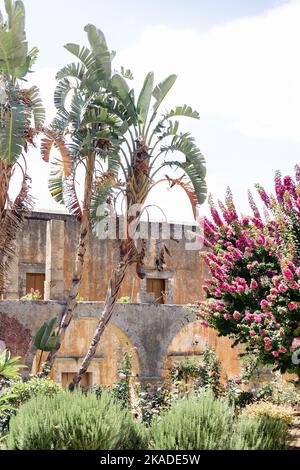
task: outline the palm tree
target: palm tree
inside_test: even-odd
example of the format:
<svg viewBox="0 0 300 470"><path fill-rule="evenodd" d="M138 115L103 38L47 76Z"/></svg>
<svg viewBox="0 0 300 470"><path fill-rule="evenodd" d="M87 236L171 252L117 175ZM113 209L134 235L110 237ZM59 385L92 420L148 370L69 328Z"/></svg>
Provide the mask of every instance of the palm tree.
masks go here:
<svg viewBox="0 0 300 470"><path fill-rule="evenodd" d="M27 75L36 59L38 52L37 47L28 51L25 32L25 11L22 1L5 0L5 6L7 17L6 22L0 11L0 296L5 293L7 271L15 253L15 239L22 226L25 214L33 207L33 201L29 194L30 184L30 178L27 173L26 161L24 155L29 145L33 144L33 140L38 128L44 123L44 112L37 87L26 88L22 86L26 80ZM19 192L13 201L9 198L8 193L11 180L17 168L21 171L22 179ZM35 123L32 128L32 119Z"/></svg>
<svg viewBox="0 0 300 470"><path fill-rule="evenodd" d="M80 223L80 232L76 255L75 267L65 307L57 322L57 326L55 334L57 339L49 353L43 367L43 376L49 373L73 316L81 281L87 244L91 221L90 217L106 189L118 184L117 176L119 167L116 163L117 156L110 158L121 143L122 132L120 119L103 105L106 99L107 89L111 80L111 60L113 55L108 49L104 35L92 25L88 25L85 29L88 34L90 49L85 47L81 48L75 44L67 44L65 48L80 60L80 64L74 63L65 66L57 75L58 83L54 97L57 114L52 124L52 129L56 136L65 140L71 160L71 165L65 168L65 158L55 159L49 185L51 193L56 201L66 206L70 213L76 217ZM52 135L43 140L43 157L48 162L53 142ZM76 182L83 176L84 181L82 203L79 196L80 188Z"/></svg>
<svg viewBox="0 0 300 470"><path fill-rule="evenodd" d="M125 217L128 237L120 242L119 261L112 272L102 313L89 349L82 363L78 373L70 384L68 389L73 390L87 370L96 350L99 340L111 318L120 287L129 265L136 264L137 275L144 277L142 268L145 248L143 242L138 244L130 229L133 224L138 224L143 211L142 207L153 187L162 182L166 182L172 187L176 185L181 187L189 197L195 217L197 204L202 204L206 197L206 187L205 180L206 172L204 159L193 138L188 132L183 133L179 131L179 121L173 118L184 116L199 119L199 114L187 105L176 107L162 115L158 116L160 106L177 79L176 75L171 75L154 87L154 77L151 71L146 77L137 101L135 99L133 90L129 88L126 77L131 78L130 73L124 74L115 73L105 85L105 93L101 96L94 96L94 102L106 110L108 116L116 118L119 125L114 125L115 140L110 143L108 161L114 172L108 171L105 176L100 177L97 194L91 207L91 215L96 234L99 220L98 209L104 202L114 205L119 194L123 194L126 202L126 212ZM82 65L74 65L65 72L74 77L84 86L88 80L83 80L81 69ZM177 178L162 173L175 169L183 173ZM92 29L99 36L104 36L99 30ZM182 154L183 159L173 157L178 153ZM76 52L85 50L76 45ZM86 28L90 37L91 25ZM133 209L137 204L139 208L134 214ZM82 54L76 54L82 61ZM85 65L89 68L89 63Z"/></svg>

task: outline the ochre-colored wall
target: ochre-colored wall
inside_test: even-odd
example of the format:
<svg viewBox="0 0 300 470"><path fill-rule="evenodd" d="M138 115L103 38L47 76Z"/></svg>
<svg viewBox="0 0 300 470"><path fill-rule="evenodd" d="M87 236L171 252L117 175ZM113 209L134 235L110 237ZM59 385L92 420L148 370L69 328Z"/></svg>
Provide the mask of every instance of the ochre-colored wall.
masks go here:
<svg viewBox="0 0 300 470"><path fill-rule="evenodd" d="M241 366L238 354L243 350L239 347L231 348L232 342L229 338L223 337L218 337L216 331L210 328L205 327L201 325L200 321L195 321L182 328L178 334L173 339L168 348L168 354L164 363L164 377L168 377L168 369L176 365L186 358L193 357L197 362L201 363L201 355L207 346L213 349L217 357L221 364L221 373L223 378L237 376L241 375Z"/></svg>
<svg viewBox="0 0 300 470"><path fill-rule="evenodd" d="M40 213L33 213L25 223L24 229L18 238L18 255L10 275L10 281L6 298L14 299L24 295L24 277L29 265L37 267L42 271L46 261L46 237L47 219L58 219L64 221L64 257L63 261L64 275L64 287L65 291L69 290L74 269L76 252L79 235L79 225L75 218L67 215ZM173 273L173 303L180 304L194 303L202 296L202 285L207 274L205 265L200 256L200 250L186 250L186 241L182 239L177 241L167 240L163 241L172 256L165 255L166 270ZM106 291L112 268L116 265L118 257L118 240L99 240L91 233L89 237L85 259L83 275L80 288L80 296L85 300L105 300ZM133 302L138 300L138 294L141 289L140 280L136 274L134 265L128 271L120 290L119 297L129 296ZM147 240L146 247L145 268L153 272L155 278L156 272L155 258L158 254L160 246L155 239ZM53 239L53 249L55 249L55 233Z"/></svg>

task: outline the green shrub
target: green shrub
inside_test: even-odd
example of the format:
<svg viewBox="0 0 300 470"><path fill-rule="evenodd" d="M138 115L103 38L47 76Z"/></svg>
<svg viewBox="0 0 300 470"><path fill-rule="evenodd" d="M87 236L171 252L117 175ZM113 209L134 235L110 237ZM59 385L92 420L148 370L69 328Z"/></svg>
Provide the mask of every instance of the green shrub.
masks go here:
<svg viewBox="0 0 300 470"><path fill-rule="evenodd" d="M154 423L150 431L151 445L152 449L181 450L225 449L228 448L227 442L232 428L233 420L232 410L227 401L222 398L216 399L210 389L206 391L202 391L198 397L185 399L175 402L162 418Z"/></svg>
<svg viewBox="0 0 300 470"><path fill-rule="evenodd" d="M231 448L237 450L280 450L285 448L287 443L289 434L287 425L284 421L264 415L255 418L242 413L236 421L231 443Z"/></svg>
<svg viewBox="0 0 300 470"><path fill-rule="evenodd" d="M3 384L5 385L7 381L19 378L20 376L20 371L22 368L26 368L26 366L19 363L21 356L11 357L9 350L5 350L0 353L0 390Z"/></svg>
<svg viewBox="0 0 300 470"><path fill-rule="evenodd" d="M73 393L61 392L55 396L51 397L40 396L28 402L21 407L17 415L11 419L9 434L7 440L7 448L13 450L86 450L135 449L142 448L145 443L144 431L128 411L123 409L112 397L107 391L103 391L98 400L95 394L78 392Z"/></svg>
<svg viewBox="0 0 300 470"><path fill-rule="evenodd" d="M5 411L0 409L0 434L7 430L10 418L14 415L19 407L30 399L39 395L52 396L59 392L61 389L60 385L49 379L45 379L34 377L26 382L20 380L13 382L6 388L1 391L1 400L6 403L7 408L11 408Z"/></svg>

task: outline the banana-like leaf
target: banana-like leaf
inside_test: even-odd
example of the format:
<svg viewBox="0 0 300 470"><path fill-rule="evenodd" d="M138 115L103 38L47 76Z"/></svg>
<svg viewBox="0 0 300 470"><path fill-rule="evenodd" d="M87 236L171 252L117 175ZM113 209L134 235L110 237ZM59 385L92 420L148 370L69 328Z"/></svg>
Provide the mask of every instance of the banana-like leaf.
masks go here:
<svg viewBox="0 0 300 470"><path fill-rule="evenodd" d="M44 123L45 117L45 110L43 106L42 101L40 97L40 92L39 90L36 86L32 86L27 92L27 94L30 100L30 106L33 114L35 127L37 128Z"/></svg>
<svg viewBox="0 0 300 470"><path fill-rule="evenodd" d="M38 48L35 47L31 49L31 50L28 54L24 63L18 67L17 66L14 70L14 74L17 78L21 79L25 77L31 70L32 65L33 65L37 58L39 52Z"/></svg>
<svg viewBox="0 0 300 470"><path fill-rule="evenodd" d="M199 205L205 203L207 192L207 186L205 180L206 172L205 159L196 145L194 140L189 133L179 135L175 135L170 145L163 146L161 150L165 152L180 152L185 156L186 162L181 162L176 160L166 161L161 164L161 168L166 167L174 167L181 168L190 179L196 193Z"/></svg>
<svg viewBox="0 0 300 470"><path fill-rule="evenodd" d="M155 134L160 134L160 135L156 137L160 140L164 139L164 138L172 136L177 135L179 127L179 121L174 121L174 122L170 120L169 122L168 120L168 127L165 126L162 121L159 122L154 131Z"/></svg>
<svg viewBox="0 0 300 470"><path fill-rule="evenodd" d="M109 80L111 76L111 54L108 49L105 37L101 30L96 28L95 25L87 24L84 29L87 33L89 42L91 46L98 68L98 75L100 79Z"/></svg>
<svg viewBox="0 0 300 470"><path fill-rule="evenodd" d="M74 43L69 43L64 46L67 50L78 58L86 68L87 69L94 67L95 63L95 60L93 55L91 51L86 47L85 46L81 47L78 45ZM67 70L65 66L57 75L57 79L59 79L64 78L63 73L62 71ZM66 66L69 67L71 66Z"/></svg>
<svg viewBox="0 0 300 470"><path fill-rule="evenodd" d="M5 74L12 73L16 69L24 64L26 61L28 50L28 45L26 41L25 28L25 12L23 3L21 1L13 2L10 0L5 0L5 6L8 17L8 19L6 28L2 27L0 31L0 71Z"/></svg>
<svg viewBox="0 0 300 470"><path fill-rule="evenodd" d="M192 118L196 119L200 119L200 116L198 112L194 110L189 106L187 105L182 105L184 106L179 106L175 108L176 109L170 111L164 116L164 120L174 117L179 116L183 116Z"/></svg>
<svg viewBox="0 0 300 470"><path fill-rule="evenodd" d="M108 173L104 173L95 183L91 202L90 211L90 217L93 227L94 231L97 237L97 225L103 218L103 211L101 211L101 215L99 215L99 208L104 206L108 204L109 199L113 197L114 190L118 187L119 183L115 176Z"/></svg>
<svg viewBox="0 0 300 470"><path fill-rule="evenodd" d="M59 81L59 82L55 89L54 96L54 102L56 109L60 110L65 108L65 102L67 97L70 92L70 91L74 89L74 84L73 86L68 78L64 78Z"/></svg>
<svg viewBox="0 0 300 470"><path fill-rule="evenodd" d="M153 72L149 72L146 77L141 91L138 99L137 106L137 112L142 123L146 122L149 110L151 100L152 96L154 81L154 76Z"/></svg>
<svg viewBox="0 0 300 470"><path fill-rule="evenodd" d="M133 80L134 78L134 77L130 69L125 69L122 65L121 68L121 75L126 79ZM116 55L114 53L114 56L112 58Z"/></svg>
<svg viewBox="0 0 300 470"><path fill-rule="evenodd" d="M74 78L80 81L82 81L85 75L86 71L87 70L85 65L81 63L71 63L61 69L56 75L56 79L58 80L62 80L68 78Z"/></svg>
<svg viewBox="0 0 300 470"><path fill-rule="evenodd" d="M47 323L46 321L43 325L42 325L36 334L36 335L34 339L34 345L36 349L43 351L50 351L53 347L58 337L54 332L55 327L57 322L57 318L56 317L52 319Z"/></svg>
<svg viewBox="0 0 300 470"><path fill-rule="evenodd" d="M153 96L156 100L153 107L154 112L156 112L164 99L174 84L178 76L173 74L169 76L164 80L157 85L153 91Z"/></svg>
<svg viewBox="0 0 300 470"><path fill-rule="evenodd" d="M128 125L136 125L138 117L134 102L127 83L123 77L118 74L114 74L111 80L112 89L124 107L125 109L125 114Z"/></svg>
<svg viewBox="0 0 300 470"><path fill-rule="evenodd" d="M0 151L1 157L7 164L14 164L21 155L25 141L26 130L28 126L29 112L28 108L22 99L21 93L17 90L12 90L9 96L9 107L2 110L0 118L1 122L0 131Z"/></svg>

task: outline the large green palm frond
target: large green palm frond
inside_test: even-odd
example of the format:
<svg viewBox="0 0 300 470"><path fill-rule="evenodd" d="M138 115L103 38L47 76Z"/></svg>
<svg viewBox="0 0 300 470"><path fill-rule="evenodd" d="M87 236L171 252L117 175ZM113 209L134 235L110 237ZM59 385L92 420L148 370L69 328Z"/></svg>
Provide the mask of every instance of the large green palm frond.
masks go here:
<svg viewBox="0 0 300 470"><path fill-rule="evenodd" d="M14 70L23 65L26 60L28 51L28 44L26 40L25 29L25 12L23 2L19 1L14 2L11 0L5 0L5 7L7 15L7 22L2 22L0 26L0 71L6 75L13 74Z"/></svg>
<svg viewBox="0 0 300 470"><path fill-rule="evenodd" d="M29 106L33 115L35 128L39 128L39 126L43 125L45 120L45 109L43 106L40 96L39 88L35 86L33 86L27 91L27 95L30 101Z"/></svg>
<svg viewBox="0 0 300 470"><path fill-rule="evenodd" d="M137 111L139 118L140 122L145 126L148 115L150 105L153 91L154 81L154 76L153 72L149 72L146 76L144 83L137 102Z"/></svg>
<svg viewBox="0 0 300 470"><path fill-rule="evenodd" d="M136 126L138 122L138 115L133 96L133 91L129 89L129 87L126 81L122 76L118 74L114 74L111 80L111 85L112 91L114 95L124 107L124 116L128 126Z"/></svg>
<svg viewBox="0 0 300 470"><path fill-rule="evenodd" d="M14 164L22 153L25 142L26 132L29 126L29 119L28 108L22 98L22 95L19 89L11 87L7 94L7 100L4 104L0 104L1 108L0 119L0 150L1 158L8 164Z"/></svg>
<svg viewBox="0 0 300 470"><path fill-rule="evenodd" d="M193 137L188 133L175 135L169 145L165 145L161 147L161 150L165 155L169 152L173 153L175 152L179 152L184 155L186 161L172 160L163 162L155 172L156 173L164 167L177 168L181 169L189 178L193 186L197 198L198 204L203 204L205 201L207 193L207 187L205 179L206 175L206 170L205 159L197 146Z"/></svg>

